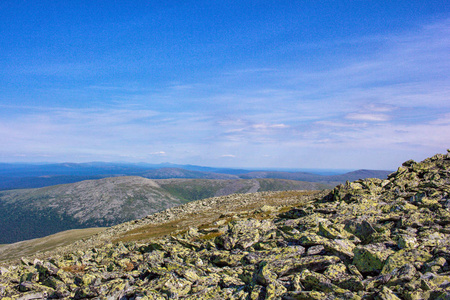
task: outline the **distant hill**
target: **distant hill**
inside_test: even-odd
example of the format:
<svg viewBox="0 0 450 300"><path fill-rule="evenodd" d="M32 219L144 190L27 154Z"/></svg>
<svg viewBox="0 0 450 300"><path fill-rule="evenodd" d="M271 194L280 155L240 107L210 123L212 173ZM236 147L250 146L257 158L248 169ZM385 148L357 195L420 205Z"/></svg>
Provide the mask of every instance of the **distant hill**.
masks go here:
<svg viewBox="0 0 450 300"><path fill-rule="evenodd" d="M71 183L80 182L80 181L89 180L101 179L102 178L111 177L111 175L94 175L90 176L86 175L45 175L47 176L27 177L12 177L0 176L0 191L3 190L21 189L38 188L55 185Z"/></svg>
<svg viewBox="0 0 450 300"><path fill-rule="evenodd" d="M360 170L349 172L344 174L322 175L312 172L267 171L267 170L254 171L239 169L216 168L190 165L179 165L167 163L161 164L147 164L111 163L93 162L88 163L34 164L12 164L0 163L0 190L20 189L29 188L36 188L60 184L72 183L86 180L103 178L117 176L138 176L153 179L188 178L193 179L245 179L268 178L295 180L313 182L319 182L329 184L368 178L386 178L391 171L367 170Z"/></svg>
<svg viewBox="0 0 450 300"><path fill-rule="evenodd" d="M65 230L92 227L104 227L143 217L156 212L191 201L217 196L229 195L235 193L249 193L261 191L304 190L315 190L329 188L333 186L316 183L275 179L244 179L222 180L200 179L174 179L152 180L146 178L134 176L121 176L80 182L32 189L9 190L0 192L0 244L41 237Z"/></svg>
<svg viewBox="0 0 450 300"><path fill-rule="evenodd" d="M179 168L161 168L147 171L140 174L140 176L151 179L159 179L180 178L203 179L239 179L239 177L235 175L225 174L216 173L212 172L196 171Z"/></svg>
<svg viewBox="0 0 450 300"><path fill-rule="evenodd" d="M245 174L240 174L240 178L246 179L257 178L275 178L279 179L298 180L314 182L323 181L328 181L328 176L324 176L316 174L309 173L303 172L291 172L271 171L258 171L254 172L250 172Z"/></svg>
<svg viewBox="0 0 450 300"><path fill-rule="evenodd" d="M281 179L296 180L312 182L324 182L322 183L352 181L360 179L373 178L386 179L387 177L393 171L375 170L356 170L348 173L337 175L320 175L311 173L301 172L291 172L269 171L263 171L251 172L239 175L239 177L244 179L261 178L272 178Z"/></svg>
<svg viewBox="0 0 450 300"><path fill-rule="evenodd" d="M298 181L279 179L251 179L229 180L216 180L194 179L163 179L161 180L155 180L161 187L185 201L191 201L203 199L211 197L224 196L237 193L250 193L268 191L308 190L319 190L328 189L334 187L334 184L327 184Z"/></svg>
<svg viewBox="0 0 450 300"><path fill-rule="evenodd" d="M62 163L46 164L4 163L0 163L0 176L15 177L30 177L49 176L60 175L83 176L124 174L138 173L150 169L159 168L158 165L148 165L116 163L90 162L92 163Z"/></svg>
<svg viewBox="0 0 450 300"><path fill-rule="evenodd" d="M374 170L360 169L362 170L358 170L339 175L337 175L327 176L329 181L343 182L348 181L353 181L361 179L372 178L385 179L387 178L389 174L393 173L392 171L378 170Z"/></svg>

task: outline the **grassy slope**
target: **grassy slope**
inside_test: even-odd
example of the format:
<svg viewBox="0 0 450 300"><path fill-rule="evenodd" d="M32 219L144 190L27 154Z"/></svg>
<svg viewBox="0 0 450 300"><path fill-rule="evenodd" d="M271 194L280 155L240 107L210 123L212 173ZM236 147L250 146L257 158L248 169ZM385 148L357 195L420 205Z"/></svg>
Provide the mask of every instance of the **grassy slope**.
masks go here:
<svg viewBox="0 0 450 300"><path fill-rule="evenodd" d="M196 200L203 199L215 196L216 192L226 186L229 181L227 180L217 180L195 179L166 179L164 180L156 180L161 187L175 196L181 199L185 203Z"/></svg>
<svg viewBox="0 0 450 300"><path fill-rule="evenodd" d="M23 241L11 244L0 245L0 261L14 260L19 258L37 254L37 253L55 250L55 249L69 245L76 241L87 238L106 229L104 228L88 228L86 229L78 229L65 231L41 238Z"/></svg>
<svg viewBox="0 0 450 300"><path fill-rule="evenodd" d="M257 179L260 184L260 188L259 191L277 191L300 190L319 190L328 189L332 188L339 183L332 183L328 184L322 183L318 183L299 181L292 180L272 179Z"/></svg>

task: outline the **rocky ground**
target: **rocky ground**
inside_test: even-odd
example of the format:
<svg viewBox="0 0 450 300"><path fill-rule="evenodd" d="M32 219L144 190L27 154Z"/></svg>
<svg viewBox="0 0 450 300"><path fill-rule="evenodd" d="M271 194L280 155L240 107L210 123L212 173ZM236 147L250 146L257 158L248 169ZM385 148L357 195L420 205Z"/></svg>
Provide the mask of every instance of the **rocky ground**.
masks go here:
<svg viewBox="0 0 450 300"><path fill-rule="evenodd" d="M113 227L92 238L60 251L37 258L22 258L21 263L0 268L0 297L7 299L226 299L450 299L450 153L438 155L418 163L409 160L386 180L374 179L361 180L338 186L329 193L314 196L266 193L209 199L191 203L147 218ZM114 242L104 244L105 239ZM283 195L288 200L281 201Z"/></svg>

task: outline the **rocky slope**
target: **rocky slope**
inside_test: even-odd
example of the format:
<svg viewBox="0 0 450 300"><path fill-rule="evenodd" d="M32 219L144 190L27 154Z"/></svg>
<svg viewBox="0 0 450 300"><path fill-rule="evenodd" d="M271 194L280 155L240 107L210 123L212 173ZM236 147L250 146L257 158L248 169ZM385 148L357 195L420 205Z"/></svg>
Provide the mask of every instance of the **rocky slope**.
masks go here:
<svg viewBox="0 0 450 300"><path fill-rule="evenodd" d="M22 259L21 264L0 268L0 295L5 299L65 298L70 299L94 298L99 299L450 299L450 152L444 155L437 155L420 163L408 161L386 180L375 179L359 180L338 186L328 194L305 195L299 192L263 193L222 197L193 202L142 219L112 227L82 242L36 258Z"/></svg>

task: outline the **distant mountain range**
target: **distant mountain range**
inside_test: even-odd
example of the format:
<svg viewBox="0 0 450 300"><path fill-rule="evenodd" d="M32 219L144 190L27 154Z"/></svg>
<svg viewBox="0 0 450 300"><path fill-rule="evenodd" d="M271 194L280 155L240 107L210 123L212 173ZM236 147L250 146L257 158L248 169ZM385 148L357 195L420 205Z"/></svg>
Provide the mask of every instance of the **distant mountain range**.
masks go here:
<svg viewBox="0 0 450 300"><path fill-rule="evenodd" d="M40 237L65 230L82 228L111 226L123 222L144 217L150 214L191 201L237 193L249 193L265 191L306 190L318 190L331 188L340 183L368 177L386 178L390 171L359 170L337 175L323 175L305 172L269 171L256 171L232 169L219 169L188 165L183 166L167 164L161 165L134 164L90 163L78 164L67 163L63 164L0 164L0 244Z"/></svg>
<svg viewBox="0 0 450 300"><path fill-rule="evenodd" d="M0 163L0 190L35 188L68 183L73 183L85 180L122 176L138 176L153 179L185 178L194 179L222 179L226 180L237 179L272 178L327 183L342 182L371 177L376 178L386 178L391 171L369 170L360 170L344 173L318 171L310 172L304 172L261 170L260 171L240 169L217 168L189 165L179 165L167 163L161 164L144 164L91 162L93 163L75 163L41 164ZM323 174L335 173L329 176Z"/></svg>

